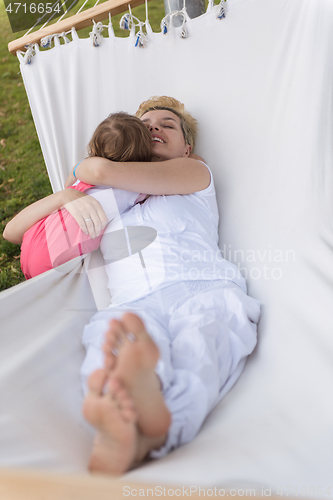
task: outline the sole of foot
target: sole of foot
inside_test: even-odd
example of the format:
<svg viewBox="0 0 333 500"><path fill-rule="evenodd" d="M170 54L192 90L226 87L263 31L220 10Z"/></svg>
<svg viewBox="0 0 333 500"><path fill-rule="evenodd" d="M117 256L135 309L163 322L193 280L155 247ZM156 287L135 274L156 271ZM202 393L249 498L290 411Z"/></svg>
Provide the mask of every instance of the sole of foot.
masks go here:
<svg viewBox="0 0 333 500"><path fill-rule="evenodd" d="M132 399L126 390L117 379L108 381L108 373L104 370L97 370L90 377L88 381L88 393L85 399L83 407L83 413L87 421L98 430L94 443L89 465L89 471L103 473L118 476L130 469L136 454L138 432L136 426L137 416Z"/></svg>
<svg viewBox="0 0 333 500"><path fill-rule="evenodd" d="M151 437L155 437L165 434L169 429L171 422L171 416L164 400L160 385L160 381L155 372L155 368L159 358L159 349L147 332L141 319L133 313L125 313L121 320L112 320L108 331L106 335L104 348L106 369L110 370L111 377L118 379L124 386L133 400L136 408L138 418L137 425L142 434Z"/></svg>

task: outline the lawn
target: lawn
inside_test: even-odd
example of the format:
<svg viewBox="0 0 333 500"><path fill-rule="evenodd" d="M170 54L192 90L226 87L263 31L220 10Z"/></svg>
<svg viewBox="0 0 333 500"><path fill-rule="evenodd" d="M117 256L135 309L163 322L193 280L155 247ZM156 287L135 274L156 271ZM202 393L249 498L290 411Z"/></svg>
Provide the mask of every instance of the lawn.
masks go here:
<svg viewBox="0 0 333 500"><path fill-rule="evenodd" d="M0 291L19 283L25 280L20 268L20 246L9 243L2 238L2 231L9 220L26 206L52 192L24 87L19 70L19 64L17 58L10 54L7 47L9 42L21 36L25 33L12 33L3 1L0 0L0 28L1 32L0 51L0 79L1 83L0 88L0 219L1 223L0 250ZM155 0L149 3L149 14L150 22L154 31L159 31L159 24L164 15L164 5L163 0ZM117 36L126 36L128 35L118 28L120 15L113 18L114 29ZM133 9L133 14L144 21L145 15L145 5ZM80 31L80 36L88 36L88 29Z"/></svg>

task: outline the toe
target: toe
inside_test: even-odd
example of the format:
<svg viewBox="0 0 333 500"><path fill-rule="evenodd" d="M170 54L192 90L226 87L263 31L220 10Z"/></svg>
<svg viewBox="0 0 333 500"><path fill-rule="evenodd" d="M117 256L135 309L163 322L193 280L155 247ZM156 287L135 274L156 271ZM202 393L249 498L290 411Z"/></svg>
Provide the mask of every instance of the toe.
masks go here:
<svg viewBox="0 0 333 500"><path fill-rule="evenodd" d="M118 334L119 334L119 329L121 328L118 320L114 319L112 320L111 320L109 324L109 328L107 330L105 335L105 339L107 343L112 344L112 345L116 343Z"/></svg>
<svg viewBox="0 0 333 500"><path fill-rule="evenodd" d="M128 422L132 422L136 421L137 416L133 401L129 395L126 389L119 380L115 378L111 378L108 383L108 389L110 394L117 405L121 413L123 419Z"/></svg>
<svg viewBox="0 0 333 500"><path fill-rule="evenodd" d="M118 379L114 378L110 378L107 385L108 391L111 396L116 399L120 390L122 389L121 383Z"/></svg>
<svg viewBox="0 0 333 500"><path fill-rule="evenodd" d="M107 379L107 375L105 371L105 370L100 369L93 372L88 379L88 386L89 392L99 396L100 395L102 395L104 386Z"/></svg>
<svg viewBox="0 0 333 500"><path fill-rule="evenodd" d="M104 346L103 345L104 357L104 364L105 370L109 372L114 368L115 364L115 359L114 352L106 350Z"/></svg>
<svg viewBox="0 0 333 500"><path fill-rule="evenodd" d="M112 320L110 323L110 327L107 331L105 335L104 352L107 353L111 353L115 348L119 348L124 343L126 331L124 330L123 326L120 322L116 320Z"/></svg>
<svg viewBox="0 0 333 500"><path fill-rule="evenodd" d="M144 323L142 321L137 315L129 312L123 315L121 322L126 333L128 339L132 341L138 337L136 336L146 332Z"/></svg>
<svg viewBox="0 0 333 500"><path fill-rule="evenodd" d="M105 340L103 346L103 351L105 355L105 366L106 370L110 371L114 368L116 359L119 355L120 349L124 342L125 337L125 333L121 324L117 320L113 320L110 322L110 326L105 335Z"/></svg>
<svg viewBox="0 0 333 500"><path fill-rule="evenodd" d="M126 422L131 423L135 423L137 420L137 414L133 406L128 408L123 408L122 411L122 417Z"/></svg>
<svg viewBox="0 0 333 500"><path fill-rule="evenodd" d="M137 340L137 339L136 335L132 332L128 332L126 335L127 339L131 342L136 342Z"/></svg>

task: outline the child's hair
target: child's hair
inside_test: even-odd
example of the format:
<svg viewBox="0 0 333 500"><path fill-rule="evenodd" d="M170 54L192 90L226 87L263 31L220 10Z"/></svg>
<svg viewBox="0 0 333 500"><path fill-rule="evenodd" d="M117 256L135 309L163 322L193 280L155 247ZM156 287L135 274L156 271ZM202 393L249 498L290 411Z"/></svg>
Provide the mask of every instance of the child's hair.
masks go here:
<svg viewBox="0 0 333 500"><path fill-rule="evenodd" d="M97 156L106 158L113 161L123 162L140 161L152 161L152 138L148 129L140 119L124 112L112 113L104 120L97 127L88 146L89 156Z"/></svg>
<svg viewBox="0 0 333 500"><path fill-rule="evenodd" d="M136 113L136 117L140 118L149 111L156 110L167 110L172 112L180 118L185 143L194 148L197 131L197 122L185 108L184 104L174 98L166 96L154 96L141 103Z"/></svg>

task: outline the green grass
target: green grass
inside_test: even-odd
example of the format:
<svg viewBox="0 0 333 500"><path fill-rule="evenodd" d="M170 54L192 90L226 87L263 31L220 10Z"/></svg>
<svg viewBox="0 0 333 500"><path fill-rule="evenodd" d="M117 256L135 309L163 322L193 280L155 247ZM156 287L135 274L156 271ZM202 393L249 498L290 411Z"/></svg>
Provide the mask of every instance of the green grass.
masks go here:
<svg viewBox="0 0 333 500"><path fill-rule="evenodd" d="M13 34L6 13L4 3L0 0L0 28L1 32L0 53L0 197L0 291L24 281L19 262L20 246L9 243L1 237L6 223L16 214L26 206L39 199L48 195L52 192L24 87L19 70L19 64L17 58L10 54L7 47L9 42L23 36L25 32ZM150 22L154 31L159 31L160 21L164 15L164 5L163 0L155 0L148 4ZM123 32L119 27L120 14L112 19L116 36L127 36L127 32ZM141 20L145 20L145 5L133 9L133 14ZM89 28L80 32L81 37L88 36Z"/></svg>
<svg viewBox="0 0 333 500"><path fill-rule="evenodd" d="M0 206L1 234L7 221L27 205L38 199L51 193L51 189L40 148L25 91L19 71L18 59L8 52L7 43L21 35L13 34L5 10L4 5L1 1L0 10L1 41L0 46L0 182ZM24 280L23 274L21 273L19 261L20 247L4 240L1 235L0 240L0 291Z"/></svg>

